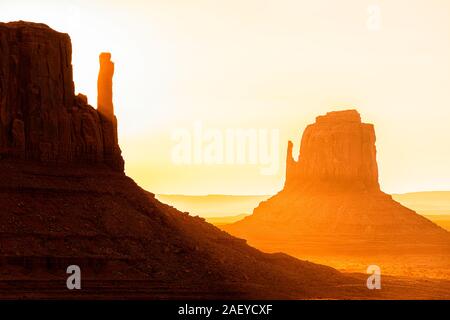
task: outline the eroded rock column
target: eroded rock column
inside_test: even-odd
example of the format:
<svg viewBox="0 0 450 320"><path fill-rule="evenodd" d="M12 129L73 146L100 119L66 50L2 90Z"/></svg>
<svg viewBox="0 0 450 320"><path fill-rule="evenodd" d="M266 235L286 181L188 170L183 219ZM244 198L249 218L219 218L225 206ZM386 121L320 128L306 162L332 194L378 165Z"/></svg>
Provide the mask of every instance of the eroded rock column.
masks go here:
<svg viewBox="0 0 450 320"><path fill-rule="evenodd" d="M104 153L105 161L115 168L123 171L124 162L121 156L121 151L118 143L117 124L117 120L114 114L113 97L113 86L114 64L111 60L111 53L101 53L99 57L100 67L98 79L98 86L97 109L100 115L102 125Z"/></svg>

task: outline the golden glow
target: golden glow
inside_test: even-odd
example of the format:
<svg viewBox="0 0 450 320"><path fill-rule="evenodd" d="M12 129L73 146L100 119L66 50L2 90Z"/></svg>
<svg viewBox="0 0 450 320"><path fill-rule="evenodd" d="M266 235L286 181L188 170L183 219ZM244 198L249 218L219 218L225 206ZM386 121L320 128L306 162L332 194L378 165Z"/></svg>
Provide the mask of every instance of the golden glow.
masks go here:
<svg viewBox="0 0 450 320"><path fill-rule="evenodd" d="M127 173L146 189L159 193L204 194L208 193L269 194L281 189L284 175L284 161L276 175L264 177L256 166L203 165L177 166L171 163L171 134L176 127L191 128L194 122L200 120L210 128L280 128L280 160L285 158L285 144L289 138L297 143L306 124L313 122L315 116L332 110L356 106L366 121L376 124L378 155L382 188L389 192L450 189L450 42L450 2L437 0L423 1L389 0L303 1L224 0L220 1L194 0L107 1L101 0L72 1L50 0L33 1L1 0L0 7L0 21L26 20L46 23L56 30L69 33L73 42L73 61L76 90L88 95L90 102L95 105L99 52L110 51L116 64L114 83L115 110L119 119L119 135L126 162ZM372 31L367 28L367 7L372 4L380 5L382 17L381 31Z"/></svg>

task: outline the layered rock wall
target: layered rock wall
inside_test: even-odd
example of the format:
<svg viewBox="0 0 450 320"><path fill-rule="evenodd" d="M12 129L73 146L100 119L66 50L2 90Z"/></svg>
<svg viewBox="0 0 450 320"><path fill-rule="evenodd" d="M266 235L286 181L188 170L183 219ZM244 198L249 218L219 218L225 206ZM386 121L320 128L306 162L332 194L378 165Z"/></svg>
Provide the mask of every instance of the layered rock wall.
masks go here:
<svg viewBox="0 0 450 320"><path fill-rule="evenodd" d="M87 97L83 95L75 95L71 59L72 51L70 37L66 34L56 32L45 25L25 22L14 22L12 23L0 23L0 159L8 158L35 161L43 163L105 163L119 171L123 171L123 162L117 140L117 123L114 116L107 118L88 104Z"/></svg>
<svg viewBox="0 0 450 320"><path fill-rule="evenodd" d="M308 126L304 132L301 142L300 152L298 162L292 158L292 143L289 141L286 169L287 167L285 189L296 188L302 185L308 184L309 188L323 184L341 188L379 190L377 164L376 160L375 133L373 125L362 123L359 113L355 110L347 110L328 113L324 116L317 117L315 123Z"/></svg>

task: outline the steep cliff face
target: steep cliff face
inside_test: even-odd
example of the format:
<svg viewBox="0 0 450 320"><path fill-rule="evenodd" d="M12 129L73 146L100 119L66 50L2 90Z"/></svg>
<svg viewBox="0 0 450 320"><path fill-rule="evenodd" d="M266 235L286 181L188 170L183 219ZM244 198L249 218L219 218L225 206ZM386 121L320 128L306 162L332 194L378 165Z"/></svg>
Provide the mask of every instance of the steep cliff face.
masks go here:
<svg viewBox="0 0 450 320"><path fill-rule="evenodd" d="M75 96L71 59L72 50L69 35L53 31L47 25L21 22L0 23L0 157L36 161L43 163L106 163L116 170L123 171L123 162L117 140L117 124L114 117L105 117L89 105L86 97L82 95ZM101 90L109 90L103 86Z"/></svg>
<svg viewBox="0 0 450 320"><path fill-rule="evenodd" d="M359 113L355 110L346 110L348 111L331 112L324 116L317 117L315 123L307 127L302 137L299 161L292 161L292 143L289 143L288 150L287 171L285 189L298 189L304 186L310 188L316 188L328 186L358 190L379 190L378 177L378 171L376 159L375 134L373 125L362 123Z"/></svg>
<svg viewBox="0 0 450 320"><path fill-rule="evenodd" d="M105 161L114 167L123 170L124 162L122 158L118 140L117 123L117 119L114 113L113 98L113 86L114 64L111 60L111 53L101 53L99 58L100 66L98 81L97 109L100 117L103 136L103 152Z"/></svg>

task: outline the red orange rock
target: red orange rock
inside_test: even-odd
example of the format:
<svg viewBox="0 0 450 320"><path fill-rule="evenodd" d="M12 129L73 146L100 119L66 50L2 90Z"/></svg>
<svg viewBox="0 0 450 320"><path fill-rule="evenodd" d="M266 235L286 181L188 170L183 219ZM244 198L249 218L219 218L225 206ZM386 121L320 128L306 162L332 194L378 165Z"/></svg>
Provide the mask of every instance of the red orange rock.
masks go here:
<svg viewBox="0 0 450 320"><path fill-rule="evenodd" d="M292 156L292 142L288 144L285 185L282 191L266 201L260 203L251 216L223 228L233 234L246 239L252 244L263 250L279 250L293 254L304 253L312 254L322 252L325 248L330 252L348 253L353 251L366 252L394 252L410 253L419 250L426 253L428 249L450 255L450 233L409 209L394 201L391 196L382 192L379 185L375 143L376 139L373 125L362 123L359 113L355 110L344 110L317 117L316 122L307 127L302 138L299 158L296 162Z"/></svg>
<svg viewBox="0 0 450 320"><path fill-rule="evenodd" d="M21 22L0 23L0 158L16 158L45 163L106 163L118 171L123 171L123 163L117 137L117 122L113 114L112 101L107 117L100 117L101 113L90 106L85 96L81 95L75 96L71 59L72 49L69 35L54 31L44 24ZM111 92L107 97L112 98L112 73L110 78L101 89L100 96L105 92ZM104 109L99 105L99 111Z"/></svg>

